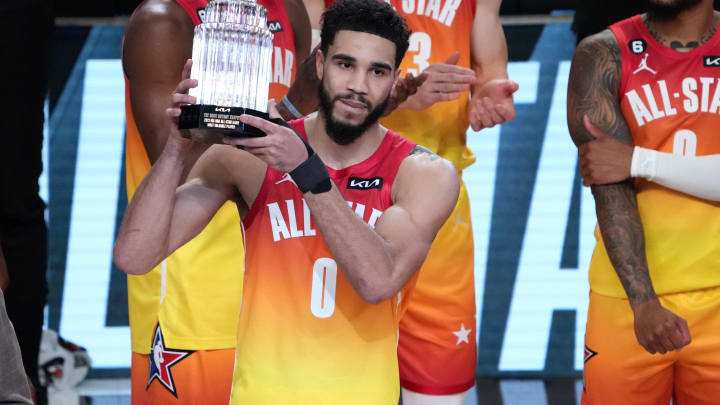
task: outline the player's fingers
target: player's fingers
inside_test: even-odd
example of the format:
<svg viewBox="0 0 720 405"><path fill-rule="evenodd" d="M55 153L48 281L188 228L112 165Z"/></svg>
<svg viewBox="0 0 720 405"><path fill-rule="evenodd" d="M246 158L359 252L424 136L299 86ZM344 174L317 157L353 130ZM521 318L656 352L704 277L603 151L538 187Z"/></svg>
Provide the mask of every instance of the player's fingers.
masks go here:
<svg viewBox="0 0 720 405"><path fill-rule="evenodd" d="M509 107L499 104L496 107L496 111L500 114L504 121L505 122L513 121L515 119L516 115L516 114L515 110L513 106Z"/></svg>
<svg viewBox="0 0 720 405"><path fill-rule="evenodd" d="M586 114L583 118L584 125L587 131L595 138L599 138L603 136L604 134L601 130L592 123L587 115Z"/></svg>
<svg viewBox="0 0 720 405"><path fill-rule="evenodd" d="M180 108L167 108L166 111L166 115L171 118L176 118L180 116L181 112Z"/></svg>
<svg viewBox="0 0 720 405"><path fill-rule="evenodd" d="M268 112L270 118L281 118L281 116L278 110L277 109L275 100L271 98L271 99L268 100L267 112Z"/></svg>
<svg viewBox="0 0 720 405"><path fill-rule="evenodd" d="M496 105L488 97L484 97L482 100L483 105L488 113L489 117L492 121L493 125L501 124L504 121L500 115L496 112Z"/></svg>
<svg viewBox="0 0 720 405"><path fill-rule="evenodd" d="M192 59L187 59L184 65L182 73L182 76L181 76L183 80L190 78L191 71L192 65Z"/></svg>
<svg viewBox="0 0 720 405"><path fill-rule="evenodd" d="M452 65L454 65L458 62L460 57L460 52L458 51L456 51L450 55L445 61L444 63Z"/></svg>
<svg viewBox="0 0 720 405"><path fill-rule="evenodd" d="M689 328L685 319L677 317L679 318L676 321L676 326L679 334L682 340L682 345L685 346L691 342L691 337L690 333Z"/></svg>
<svg viewBox="0 0 720 405"><path fill-rule="evenodd" d="M191 88L197 87L198 83L196 79L185 79L180 82L176 88L175 93L183 94L187 94L188 90Z"/></svg>
<svg viewBox="0 0 720 405"><path fill-rule="evenodd" d="M443 83L466 84L472 84L476 82L476 77L474 72L454 71L456 72L435 72L431 73L432 79L428 80L432 82Z"/></svg>
<svg viewBox="0 0 720 405"><path fill-rule="evenodd" d="M266 148L270 145L270 141L268 137L238 137L226 136L223 138L223 142L230 145L243 146L246 150L250 151L252 149L262 148Z"/></svg>
<svg viewBox="0 0 720 405"><path fill-rule="evenodd" d="M458 80L461 76L463 80L468 80L468 78L476 79L476 74L474 70L467 68L453 65L441 64L437 64L432 66L435 68L431 72L441 75L441 79L446 80Z"/></svg>
<svg viewBox="0 0 720 405"><path fill-rule="evenodd" d="M469 90L470 86L469 84L459 84L451 83L445 82L447 83L433 83L429 86L428 90L431 92L450 93L456 93L465 91Z"/></svg>
<svg viewBox="0 0 720 405"><path fill-rule="evenodd" d="M195 104L197 101L196 97L185 94L177 93L173 93L171 97L172 104L175 106L189 104Z"/></svg>
<svg viewBox="0 0 720 405"><path fill-rule="evenodd" d="M436 93L432 93L431 100L433 103L438 102L447 101L451 101L456 99L462 94L458 92L454 93L450 93L434 92Z"/></svg>
<svg viewBox="0 0 720 405"><path fill-rule="evenodd" d="M281 127L278 125L264 119L251 115L247 114L243 114L239 116L239 120L244 123L255 127L268 134L278 131Z"/></svg>

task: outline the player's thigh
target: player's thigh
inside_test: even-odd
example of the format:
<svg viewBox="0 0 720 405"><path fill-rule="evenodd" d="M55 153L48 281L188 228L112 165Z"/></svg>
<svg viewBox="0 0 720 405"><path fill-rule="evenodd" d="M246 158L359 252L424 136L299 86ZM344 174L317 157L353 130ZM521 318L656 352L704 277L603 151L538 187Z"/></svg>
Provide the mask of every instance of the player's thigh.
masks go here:
<svg viewBox="0 0 720 405"><path fill-rule="evenodd" d="M670 309L675 311L687 321L691 335L691 343L680 352L678 361L675 368L675 392L674 405L707 405L720 403L720 288L712 288L704 290L678 294L674 294L668 297Z"/></svg>
<svg viewBox="0 0 720 405"><path fill-rule="evenodd" d="M465 392L473 385L476 361L475 300L474 289L472 228L470 222L469 202L463 185L458 203L447 222L439 232L425 262L420 270L415 288L409 297L407 310L400 323L400 335L398 349L401 383L403 387L422 394L447 395Z"/></svg>
<svg viewBox="0 0 720 405"><path fill-rule="evenodd" d="M634 331L633 314L627 300L608 297L591 292L585 340L584 386L582 398L582 405L658 405L669 404L673 387L673 364L677 357L677 352L662 355L658 354L652 355L643 349L637 341Z"/></svg>
<svg viewBox="0 0 720 405"><path fill-rule="evenodd" d="M131 397L133 405L158 404L182 404L225 405L229 403L234 365L235 349L227 349L190 352L166 348L169 353L162 357L165 363L176 361L174 364L151 364L154 360L153 354L146 355L133 352L131 370ZM178 360L176 356L183 351L186 355Z"/></svg>

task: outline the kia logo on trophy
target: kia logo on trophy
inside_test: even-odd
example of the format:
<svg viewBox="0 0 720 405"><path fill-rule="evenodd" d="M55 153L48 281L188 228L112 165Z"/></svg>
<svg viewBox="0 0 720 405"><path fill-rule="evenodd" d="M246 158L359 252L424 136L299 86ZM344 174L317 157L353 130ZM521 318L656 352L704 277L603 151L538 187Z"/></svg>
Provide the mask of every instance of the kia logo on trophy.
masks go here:
<svg viewBox="0 0 720 405"><path fill-rule="evenodd" d="M203 129L221 132L225 135L247 137L265 136L265 132L239 121L239 115L248 114L268 119L267 109L273 45L273 33L267 28L267 9L252 0L212 0L206 5L203 23L195 27L193 43L191 78L198 80L198 86L190 90L189 94L197 98L197 104L182 106L179 121L179 129ZM221 142L222 137L208 137L215 142Z"/></svg>

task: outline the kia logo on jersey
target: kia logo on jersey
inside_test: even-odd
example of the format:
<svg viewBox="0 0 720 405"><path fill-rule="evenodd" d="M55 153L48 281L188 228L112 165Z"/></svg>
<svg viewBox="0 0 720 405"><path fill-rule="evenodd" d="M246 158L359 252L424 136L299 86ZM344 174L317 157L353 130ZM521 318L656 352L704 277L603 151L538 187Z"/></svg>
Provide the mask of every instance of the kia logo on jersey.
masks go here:
<svg viewBox="0 0 720 405"><path fill-rule="evenodd" d="M381 189L383 184L383 178L381 177L366 178L354 177L350 177L348 181L347 188L350 189L366 190L373 189Z"/></svg>
<svg viewBox="0 0 720 405"><path fill-rule="evenodd" d="M269 30L273 33L275 33L283 31L283 28L281 24L278 20L272 20L274 21L269 21L267 24Z"/></svg>
<svg viewBox="0 0 720 405"><path fill-rule="evenodd" d="M703 65L706 67L720 67L720 56L711 55L707 55L703 57Z"/></svg>

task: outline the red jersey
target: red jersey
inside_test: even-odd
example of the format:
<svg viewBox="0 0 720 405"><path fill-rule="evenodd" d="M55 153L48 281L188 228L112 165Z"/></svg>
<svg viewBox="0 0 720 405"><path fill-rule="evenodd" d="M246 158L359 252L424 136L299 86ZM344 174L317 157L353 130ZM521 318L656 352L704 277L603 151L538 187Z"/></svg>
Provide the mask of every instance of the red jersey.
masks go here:
<svg viewBox="0 0 720 405"><path fill-rule="evenodd" d="M394 298L375 305L368 304L359 296L341 272L314 221L301 193L288 174L268 167L259 193L244 221L246 244L245 286L239 328L235 375L231 403L254 404L276 403L351 404L397 404L399 389L397 357L397 328L409 286ZM401 163L415 145L389 130L377 150L364 161L341 170L328 169L331 177L352 210L373 228L385 209L393 205L391 197L392 186ZM305 137L304 119L289 124Z"/></svg>
<svg viewBox="0 0 720 405"><path fill-rule="evenodd" d="M619 95L619 103L635 145L650 149L687 156L720 154L720 139L715 133L720 125L720 34L715 34L710 41L686 53L680 53L662 45L651 35L639 15L610 26L618 41L622 60L622 77ZM638 178L636 184L638 206L646 241L646 251L651 279L657 294L663 294L701 289L720 285L720 238L720 203L696 198ZM591 262L590 273L591 289L606 295L624 297L625 293L607 255L603 242L600 238Z"/></svg>

